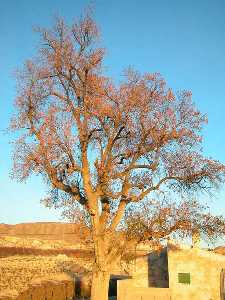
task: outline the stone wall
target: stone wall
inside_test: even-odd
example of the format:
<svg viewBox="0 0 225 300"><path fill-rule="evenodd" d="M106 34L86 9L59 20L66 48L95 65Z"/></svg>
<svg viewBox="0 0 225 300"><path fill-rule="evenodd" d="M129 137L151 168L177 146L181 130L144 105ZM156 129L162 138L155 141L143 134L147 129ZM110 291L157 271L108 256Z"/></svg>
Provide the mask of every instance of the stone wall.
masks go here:
<svg viewBox="0 0 225 300"><path fill-rule="evenodd" d="M28 288L17 295L12 295L5 293L5 295L4 296L0 296L0 300L26 300L30 299L35 300L67 300L74 299L75 295L75 289L74 282L71 280L63 280L59 281L47 280L31 284Z"/></svg>

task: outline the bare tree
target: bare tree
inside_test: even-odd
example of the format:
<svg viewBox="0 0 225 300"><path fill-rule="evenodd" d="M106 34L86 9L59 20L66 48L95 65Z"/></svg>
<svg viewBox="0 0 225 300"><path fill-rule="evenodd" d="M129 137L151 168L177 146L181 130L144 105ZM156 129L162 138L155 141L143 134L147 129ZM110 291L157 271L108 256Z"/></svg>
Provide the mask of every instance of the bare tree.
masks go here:
<svg viewBox="0 0 225 300"><path fill-rule="evenodd" d="M110 270L122 254L119 250L120 240L117 249L111 247L111 241L118 238L118 228L123 222L127 209L134 204L151 199L151 195L170 189L177 193L181 191L205 191L223 182L225 167L217 161L203 157L201 150L201 129L207 118L195 109L190 91L174 92L167 87L165 82L159 73L142 75L130 69L125 71L123 83L116 85L103 72L104 49L98 47L99 30L90 16L86 15L70 26L59 18L52 30L40 29L41 41L37 57L26 62L23 69L18 72L18 92L15 103L16 113L11 124L12 129L18 131L19 137L15 142L14 163L14 176L23 181L32 174L42 174L52 190L47 201L54 203L68 201L79 204L88 216L93 240L95 260L93 271L91 300L103 300L107 299Z"/></svg>

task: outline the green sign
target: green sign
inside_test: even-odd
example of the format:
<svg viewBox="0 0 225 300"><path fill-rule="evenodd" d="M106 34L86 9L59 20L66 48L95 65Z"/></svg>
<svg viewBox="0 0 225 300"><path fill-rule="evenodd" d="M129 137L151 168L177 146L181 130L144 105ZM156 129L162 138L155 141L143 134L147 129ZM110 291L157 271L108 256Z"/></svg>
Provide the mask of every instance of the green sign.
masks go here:
<svg viewBox="0 0 225 300"><path fill-rule="evenodd" d="M190 273L178 273L178 282L181 283L186 284L190 284Z"/></svg>

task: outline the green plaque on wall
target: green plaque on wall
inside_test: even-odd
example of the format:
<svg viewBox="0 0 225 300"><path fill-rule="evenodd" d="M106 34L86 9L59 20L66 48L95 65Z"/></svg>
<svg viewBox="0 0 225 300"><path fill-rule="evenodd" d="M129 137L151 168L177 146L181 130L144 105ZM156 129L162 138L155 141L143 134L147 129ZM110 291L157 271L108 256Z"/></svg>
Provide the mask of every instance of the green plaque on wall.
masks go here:
<svg viewBox="0 0 225 300"><path fill-rule="evenodd" d="M178 273L178 281L179 283L190 284L190 273Z"/></svg>

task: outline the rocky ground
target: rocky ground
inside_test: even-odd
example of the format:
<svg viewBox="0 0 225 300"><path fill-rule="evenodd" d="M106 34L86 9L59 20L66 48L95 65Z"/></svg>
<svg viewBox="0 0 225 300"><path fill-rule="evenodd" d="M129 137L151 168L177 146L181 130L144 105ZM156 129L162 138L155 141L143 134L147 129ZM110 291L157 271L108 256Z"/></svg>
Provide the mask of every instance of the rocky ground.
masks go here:
<svg viewBox="0 0 225 300"><path fill-rule="evenodd" d="M16 293L20 292L28 287L30 283L34 282L35 280L52 279L70 277L76 276L76 274L88 272L90 268L90 261L84 261L83 259L75 258L70 258L65 255L51 256L52 257L44 256L31 256L14 256L2 258L0 260L0 295L9 291L12 293Z"/></svg>

